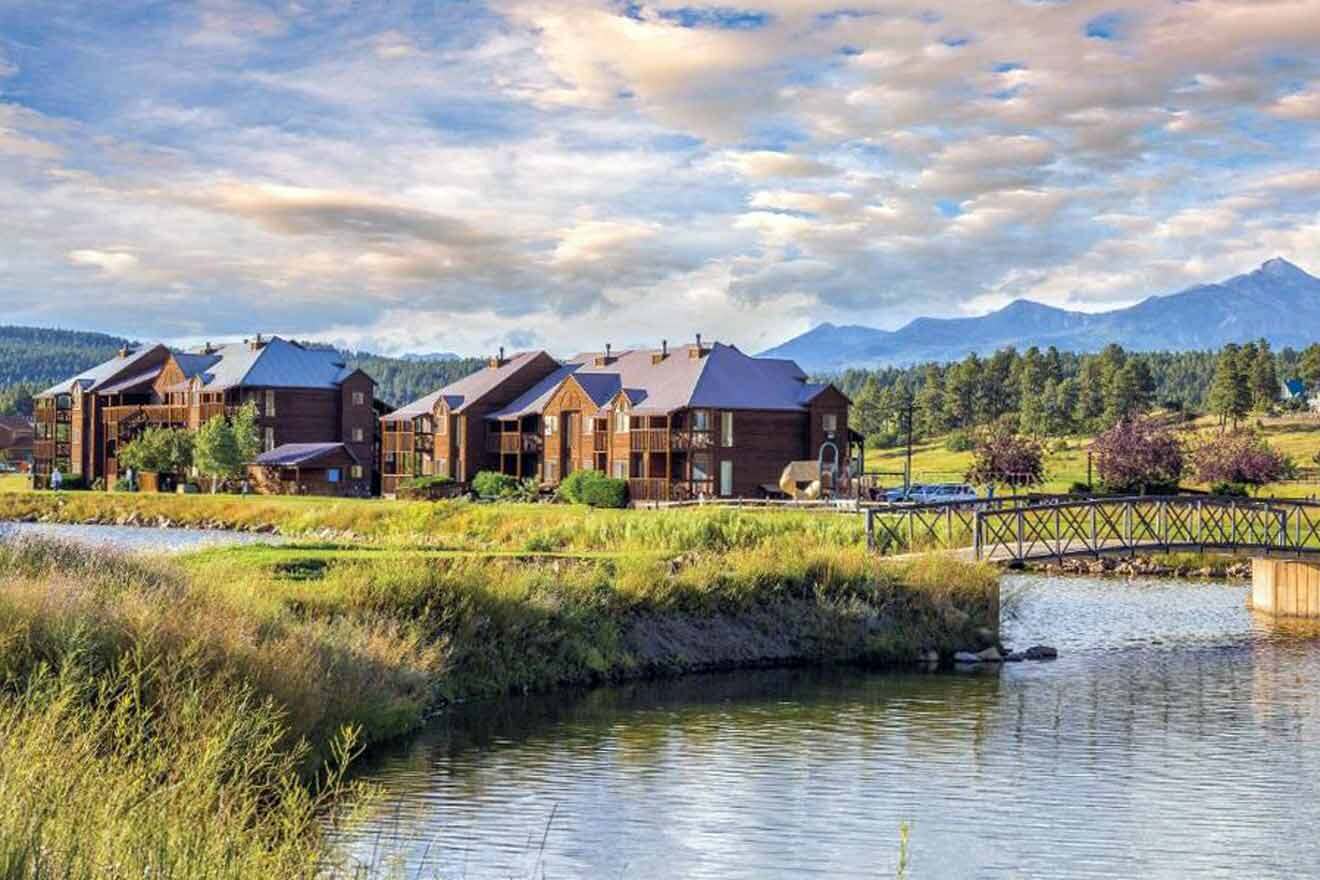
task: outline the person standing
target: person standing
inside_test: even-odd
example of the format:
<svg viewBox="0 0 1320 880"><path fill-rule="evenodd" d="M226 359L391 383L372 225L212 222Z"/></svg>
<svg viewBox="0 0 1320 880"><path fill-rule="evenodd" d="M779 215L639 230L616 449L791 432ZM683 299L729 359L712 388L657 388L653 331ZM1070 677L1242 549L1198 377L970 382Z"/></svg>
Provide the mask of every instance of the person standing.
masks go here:
<svg viewBox="0 0 1320 880"><path fill-rule="evenodd" d="M50 480L51 488L55 491L61 491L63 479L62 474L58 467L53 470Z"/></svg>

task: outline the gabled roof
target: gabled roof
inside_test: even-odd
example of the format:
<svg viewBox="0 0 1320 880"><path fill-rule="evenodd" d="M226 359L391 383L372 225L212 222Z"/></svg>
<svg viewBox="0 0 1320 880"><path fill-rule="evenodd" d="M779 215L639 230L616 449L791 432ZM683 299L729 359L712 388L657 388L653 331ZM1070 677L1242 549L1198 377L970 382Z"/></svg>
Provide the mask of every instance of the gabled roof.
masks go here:
<svg viewBox="0 0 1320 880"><path fill-rule="evenodd" d="M553 394L567 377L571 375L583 365L578 361L569 361L537 383L530 389L500 410L487 416L488 420L500 420L515 419L523 416L541 413Z"/></svg>
<svg viewBox="0 0 1320 880"><path fill-rule="evenodd" d="M634 350L621 353L602 364L599 353L583 353L503 409L491 415L490 419L510 419L541 412L556 389L570 376L599 407L607 409L622 391L636 415L659 415L691 407L708 408L801 411L832 385L806 382L806 374L790 359L750 357L731 345L703 346L701 357L694 356L695 346L680 346L663 355L658 350Z"/></svg>
<svg viewBox="0 0 1320 880"><path fill-rule="evenodd" d="M136 390L149 390L155 379L159 377L163 369L163 365L106 385L98 389L98 393L105 394L125 393Z"/></svg>
<svg viewBox="0 0 1320 880"><path fill-rule="evenodd" d="M1305 392L1305 385L1304 381L1298 378L1294 378L1288 380L1284 383L1286 390L1291 397L1301 397Z"/></svg>
<svg viewBox="0 0 1320 880"><path fill-rule="evenodd" d="M179 364L187 374L191 368L206 390L213 391L237 387L265 387L336 390L348 376L355 372L347 366L338 352L326 349L309 349L279 337L273 337L255 345L246 342L232 343L221 346L209 355L194 355L189 358L189 365ZM213 363L203 364L203 357L214 357Z"/></svg>
<svg viewBox="0 0 1320 880"><path fill-rule="evenodd" d="M16 434L23 434L32 433L34 429L33 421L27 417L21 416L0 416L0 428Z"/></svg>
<svg viewBox="0 0 1320 880"><path fill-rule="evenodd" d="M540 356L548 356L543 350L514 353L496 367L488 366L453 383L401 407L384 418L390 421L400 421L432 413L442 397L451 412L458 413L475 404L494 391Z"/></svg>
<svg viewBox="0 0 1320 880"><path fill-rule="evenodd" d="M337 453L346 455L355 463L361 463L350 447L343 443L325 442L323 443L298 443L284 444L257 456L255 463L262 466L279 467L290 467L305 466Z"/></svg>
<svg viewBox="0 0 1320 880"><path fill-rule="evenodd" d="M155 344L141 347L102 363L45 390L34 396L43 398L71 392L75 383L85 392L96 391L103 385L123 375L151 355L160 351L167 351L163 345Z"/></svg>

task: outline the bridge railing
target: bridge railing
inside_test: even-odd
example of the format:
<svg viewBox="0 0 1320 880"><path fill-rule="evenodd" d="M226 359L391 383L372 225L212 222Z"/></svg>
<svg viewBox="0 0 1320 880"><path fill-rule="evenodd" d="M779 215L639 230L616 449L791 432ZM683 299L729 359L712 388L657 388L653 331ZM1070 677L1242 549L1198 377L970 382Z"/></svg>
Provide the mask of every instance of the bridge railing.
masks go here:
<svg viewBox="0 0 1320 880"><path fill-rule="evenodd" d="M864 504L862 509L865 517L868 549L881 552L896 550L907 551L937 549L959 549L973 546L976 516L981 513L1014 510L1020 507L1045 507L1078 501L1081 496L1033 494L966 501Z"/></svg>
<svg viewBox="0 0 1320 880"><path fill-rule="evenodd" d="M1022 505L1006 509L977 511L970 526L971 540L975 558L1011 562L1074 556L1124 555L1140 551L1223 550L1267 553L1320 554L1320 504L1305 501L1222 498L1210 496L1169 496L1101 499L1044 505Z"/></svg>

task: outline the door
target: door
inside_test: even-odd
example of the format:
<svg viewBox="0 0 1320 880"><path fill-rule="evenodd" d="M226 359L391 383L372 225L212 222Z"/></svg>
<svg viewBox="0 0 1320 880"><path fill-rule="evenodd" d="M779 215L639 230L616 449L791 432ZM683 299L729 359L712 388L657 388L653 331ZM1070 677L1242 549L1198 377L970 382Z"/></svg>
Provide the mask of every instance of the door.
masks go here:
<svg viewBox="0 0 1320 880"><path fill-rule="evenodd" d="M561 477L567 477L574 469L579 451L580 433L580 413L572 411L564 411L561 418Z"/></svg>
<svg viewBox="0 0 1320 880"><path fill-rule="evenodd" d="M723 497L731 497L733 494L733 461L726 459L720 462L720 487L719 494Z"/></svg>

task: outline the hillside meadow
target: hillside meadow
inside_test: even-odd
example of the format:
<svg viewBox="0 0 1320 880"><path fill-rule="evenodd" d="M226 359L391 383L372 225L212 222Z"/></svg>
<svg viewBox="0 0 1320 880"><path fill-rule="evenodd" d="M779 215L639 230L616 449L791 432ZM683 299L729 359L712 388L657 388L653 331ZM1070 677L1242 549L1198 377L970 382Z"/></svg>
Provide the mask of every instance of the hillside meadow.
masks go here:
<svg viewBox="0 0 1320 880"><path fill-rule="evenodd" d="M1300 468L1315 468L1313 457L1320 452L1320 418L1297 417L1250 420L1245 423L1248 427L1257 427L1272 446L1291 457ZM1051 493L1066 493L1074 483L1084 483L1087 479L1087 450L1093 440L1092 436L1069 436L1043 441L1047 452L1045 462L1046 482L1036 490ZM914 444L912 462L914 482L942 482L959 481L972 464L972 452L953 452L946 449L947 435ZM866 449L866 462L868 470L902 473L905 463L906 449ZM1320 481L1290 481L1263 486L1259 494L1281 497L1306 497L1320 493ZM1183 427L1182 434L1190 441L1196 434L1208 434L1218 429L1212 417L1203 417ZM1182 485L1192 488L1207 489L1186 478Z"/></svg>

